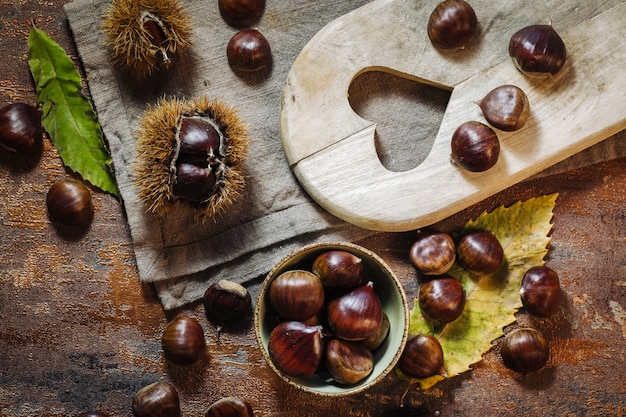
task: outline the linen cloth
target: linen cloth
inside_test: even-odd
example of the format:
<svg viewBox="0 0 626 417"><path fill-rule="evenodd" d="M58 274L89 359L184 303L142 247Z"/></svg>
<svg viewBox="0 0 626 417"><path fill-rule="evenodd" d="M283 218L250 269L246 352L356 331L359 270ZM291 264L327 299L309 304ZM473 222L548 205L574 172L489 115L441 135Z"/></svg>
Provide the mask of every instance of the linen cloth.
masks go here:
<svg viewBox="0 0 626 417"><path fill-rule="evenodd" d="M113 159L116 177L130 229L140 280L154 284L164 308L172 309L200 299L210 283L220 278L245 283L265 275L275 263L292 251L310 243L321 241L352 241L367 237L375 233L346 223L329 214L315 203L300 186L290 170L282 148L278 122L281 91L291 65L308 40L329 22L365 4L369 0L343 0L316 2L308 0L268 1L262 18L256 27L266 36L272 48L273 64L270 74L241 76L231 70L226 59L226 45L238 29L228 26L221 18L216 0L182 0L193 22L193 45L172 70L158 73L144 81L138 81L124 70L113 66L99 26L110 2L99 0L77 0L64 6L78 51L86 73L89 90ZM135 158L135 133L147 105L156 103L158 98L172 96L189 98L204 94L234 106L248 125L251 141L248 160L245 165L246 184L245 193L226 214L214 222L198 224L191 213L181 212L164 219L147 213L132 179L132 165ZM356 98L365 97L375 88L380 92L398 92L396 102L365 101L357 106L361 115L377 115L393 124L393 114L407 116L404 103L429 92L422 86L393 78L373 76L372 82L357 86L349 93ZM555 167L552 172L601 160L620 152L624 155L623 147L614 139L564 164ZM419 141L391 146L399 160L383 155L391 164L402 170L412 163L406 155L420 153L425 157L430 148ZM413 115L416 125L425 117L437 117L437 113L427 110ZM435 93L434 105L445 105L445 98ZM405 137L407 132L397 132L396 137Z"/></svg>

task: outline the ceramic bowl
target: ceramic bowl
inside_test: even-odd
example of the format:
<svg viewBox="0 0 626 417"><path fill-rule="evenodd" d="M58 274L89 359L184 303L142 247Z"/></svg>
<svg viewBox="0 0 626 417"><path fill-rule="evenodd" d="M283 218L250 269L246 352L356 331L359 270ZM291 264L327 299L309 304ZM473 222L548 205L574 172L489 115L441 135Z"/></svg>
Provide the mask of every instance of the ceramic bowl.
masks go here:
<svg viewBox="0 0 626 417"><path fill-rule="evenodd" d="M258 344L267 363L277 375L289 384L304 391L324 396L340 396L352 394L366 390L380 381L393 370L401 354L407 340L409 325L409 310L407 300L401 284L391 269L378 255L367 249L351 243L332 242L314 244L301 248L283 259L266 275L259 292L255 309L255 328ZM373 282L374 288L381 301L383 312L387 314L390 322L390 331L386 340L374 353L374 370L368 377L355 385L345 386L337 384L327 372L322 370L309 377L293 377L284 373L273 364L268 352L269 335L280 320L273 311L267 297L270 285L275 278L286 271L294 269L305 269L311 271L314 259L322 253L330 250L342 250L352 253L362 259L364 269L367 273L367 280Z"/></svg>

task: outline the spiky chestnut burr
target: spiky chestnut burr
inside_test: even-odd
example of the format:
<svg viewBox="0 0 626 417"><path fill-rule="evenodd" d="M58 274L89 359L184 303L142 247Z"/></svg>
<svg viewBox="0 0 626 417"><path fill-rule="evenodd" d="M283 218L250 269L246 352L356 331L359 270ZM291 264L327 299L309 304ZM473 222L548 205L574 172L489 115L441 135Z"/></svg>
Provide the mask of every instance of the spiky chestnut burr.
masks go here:
<svg viewBox="0 0 626 417"><path fill-rule="evenodd" d="M113 63L129 70L139 78L145 78L162 67L169 67L177 55L183 54L186 48L191 45L192 26L189 16L178 0L113 0L104 17L102 29L107 36L106 43L112 53Z"/></svg>
<svg viewBox="0 0 626 417"><path fill-rule="evenodd" d="M192 99L162 98L155 105L149 106L140 123L136 145L137 156L133 168L134 181L139 190L139 196L146 206L147 211L166 217L168 212L186 207L195 210L196 217L202 220L215 217L223 212L243 192L245 181L242 164L247 155L248 145L247 127L234 108L220 101L212 100L205 96Z"/></svg>

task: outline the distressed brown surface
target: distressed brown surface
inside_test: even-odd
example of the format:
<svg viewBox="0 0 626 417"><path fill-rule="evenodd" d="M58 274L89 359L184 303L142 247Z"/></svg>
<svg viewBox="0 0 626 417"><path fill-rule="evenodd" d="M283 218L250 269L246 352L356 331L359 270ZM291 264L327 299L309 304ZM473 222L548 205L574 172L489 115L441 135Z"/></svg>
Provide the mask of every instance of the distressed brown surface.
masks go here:
<svg viewBox="0 0 626 417"><path fill-rule="evenodd" d="M259 416L333 415L350 416L396 415L408 386L391 374L379 385L362 394L342 399L318 398L287 386L267 368L256 345L251 320L226 332L217 341L215 329L205 320L202 305L191 306L184 311L199 318L205 329L209 355L188 369L165 364L160 347L160 336L168 319L177 312L165 314L150 287L139 284L130 239L121 204L110 196L94 192L96 213L90 231L73 240L63 239L47 221L44 196L53 181L69 176L48 140L41 158L32 162L0 151L0 416L65 416L96 408L119 416L130 415L130 397L142 386L159 379L172 381L180 391L184 415L203 416L210 403L228 394L248 398ZM453 230L468 219L494 206L553 192L559 192L548 264L560 273L564 294L559 314L547 320L535 320L519 312L518 322L536 326L547 334L552 354L548 366L538 373L520 377L501 365L498 342L473 371L439 384L425 392L410 388L404 399L405 409L439 410L443 416L475 415L496 416L626 416L626 171L626 160L621 159L545 178L531 180L507 190L437 225L440 229ZM74 51L61 1L4 1L0 2L0 106L13 101L35 102L34 87L28 71L26 38L31 20L55 39L72 55ZM383 234L359 243L379 253L397 272L410 299L417 293L416 275L406 256L414 233ZM260 280L250 286L255 297Z"/></svg>

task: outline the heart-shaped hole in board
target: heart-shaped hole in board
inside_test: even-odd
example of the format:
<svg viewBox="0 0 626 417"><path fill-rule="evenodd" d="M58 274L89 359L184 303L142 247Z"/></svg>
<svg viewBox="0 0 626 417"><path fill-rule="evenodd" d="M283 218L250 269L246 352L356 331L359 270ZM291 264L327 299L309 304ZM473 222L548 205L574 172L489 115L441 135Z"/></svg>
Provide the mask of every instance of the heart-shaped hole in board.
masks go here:
<svg viewBox="0 0 626 417"><path fill-rule="evenodd" d="M372 70L363 72L354 79L349 88L349 102L353 110L361 117L376 124L375 143L378 156L385 169L395 172L407 171L416 167L427 157L433 145L452 92L428 85L388 72Z"/></svg>

